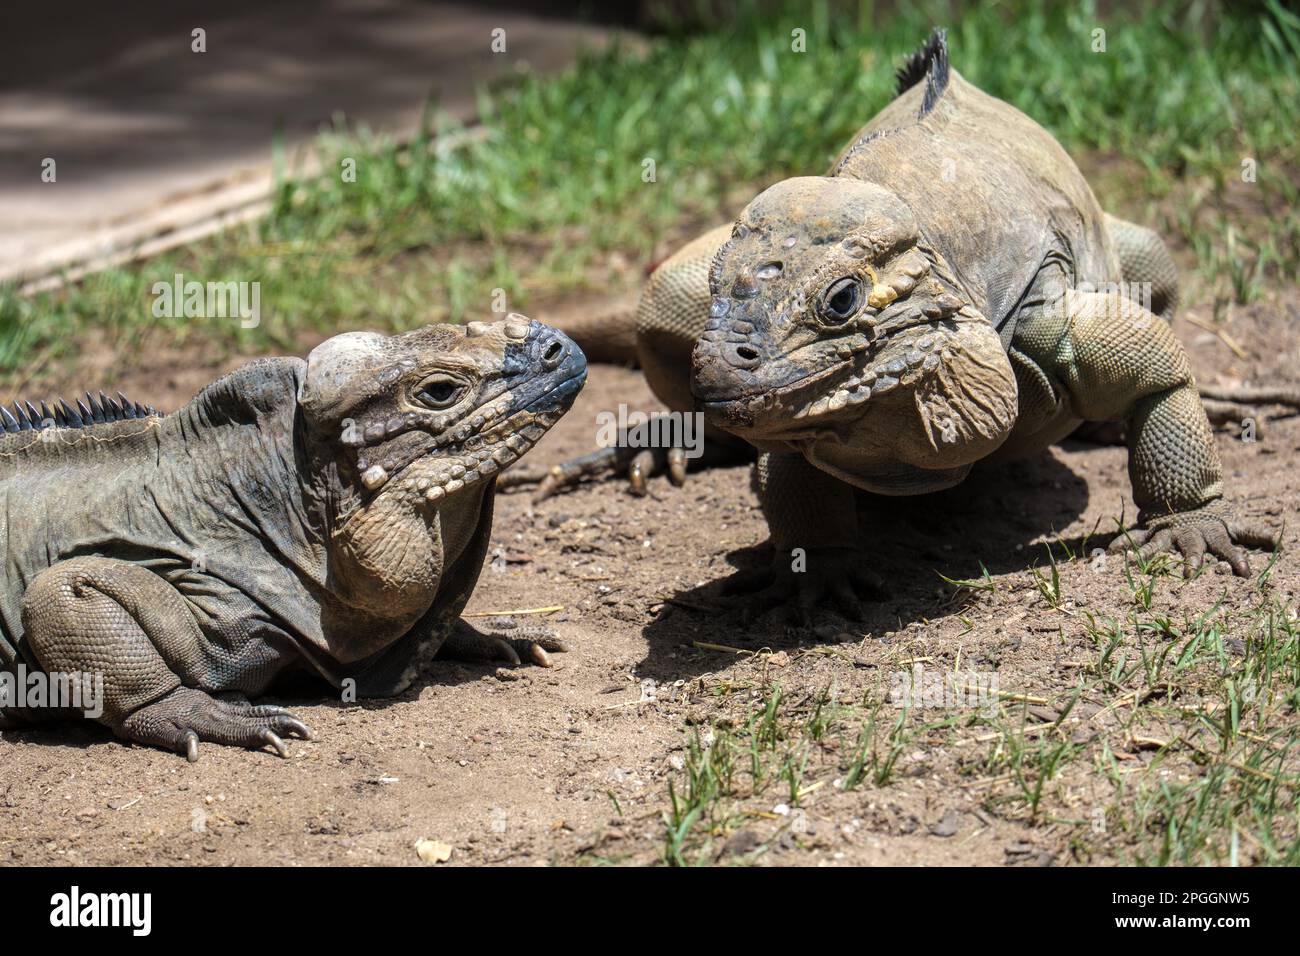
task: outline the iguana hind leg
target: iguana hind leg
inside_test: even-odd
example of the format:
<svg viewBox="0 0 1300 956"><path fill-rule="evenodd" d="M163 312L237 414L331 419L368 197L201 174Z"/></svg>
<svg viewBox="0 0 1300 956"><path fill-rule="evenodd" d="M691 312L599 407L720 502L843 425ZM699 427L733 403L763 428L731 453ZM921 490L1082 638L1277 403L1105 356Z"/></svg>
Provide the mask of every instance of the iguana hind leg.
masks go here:
<svg viewBox="0 0 1300 956"><path fill-rule="evenodd" d="M185 753L191 761L197 759L199 741L257 748L270 745L283 756L287 751L281 736L311 737L309 728L281 707L220 700L204 690L184 685L181 673L193 682L202 665L203 635L180 593L153 572L129 562L99 557L80 557L58 563L36 576L23 594L22 615L26 641L45 673L102 676L102 712L96 719L125 738Z"/></svg>
<svg viewBox="0 0 1300 956"><path fill-rule="evenodd" d="M572 488L584 482L622 473L628 477L630 491L639 496L647 493L646 478L667 471L672 482L679 487L684 484L688 459L684 448L675 446L664 448L636 448L620 444L603 448L562 462L554 466L514 467L498 478L497 488L501 490L511 490L526 485L537 485L532 497L532 503L538 503L564 490Z"/></svg>
<svg viewBox="0 0 1300 956"><path fill-rule="evenodd" d="M1105 224L1119 259L1124 283L1129 290L1137 292L1144 305L1167 321L1172 321L1179 299L1178 276L1177 268L1164 242L1155 231L1106 213Z"/></svg>
<svg viewBox="0 0 1300 956"><path fill-rule="evenodd" d="M643 448L624 445L605 447L549 467L512 468L498 479L498 489L509 491L528 485L536 486L531 499L536 503L588 481L622 474L628 479L628 491L640 497L648 493L647 481L651 477L666 473L676 487L684 486L688 468L705 468L753 461L753 451L740 442L714 439L712 430L705 428L703 446L693 459L686 448L679 445Z"/></svg>
<svg viewBox="0 0 1300 956"><path fill-rule="evenodd" d="M1167 321L1172 321L1180 299L1177 267L1164 242L1155 231L1106 213L1106 226L1119 258L1126 294L1140 302ZM1234 424L1240 427L1247 418L1258 422L1262 417L1259 406L1278 405L1295 410L1300 409L1300 389L1294 386L1272 387L1222 387L1201 385L1199 389L1208 418L1215 425ZM1087 437L1104 441L1108 431L1091 431ZM1257 426L1256 434L1262 434Z"/></svg>

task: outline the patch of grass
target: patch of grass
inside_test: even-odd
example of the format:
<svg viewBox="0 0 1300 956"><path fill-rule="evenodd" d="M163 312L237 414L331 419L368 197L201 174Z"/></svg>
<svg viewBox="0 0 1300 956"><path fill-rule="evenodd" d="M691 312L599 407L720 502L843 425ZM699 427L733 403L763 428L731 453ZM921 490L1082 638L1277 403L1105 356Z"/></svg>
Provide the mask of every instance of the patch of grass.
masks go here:
<svg viewBox="0 0 1300 956"><path fill-rule="evenodd" d="M0 375L14 385L24 369L82 350L88 340L127 350L150 330L203 337L225 348L287 345L307 329L396 328L486 314L497 305L526 309L531 298L582 288L623 288L639 281L637 264L686 227L724 219L764 184L793 173L821 173L861 124L892 97L893 69L938 24L948 24L954 63L968 79L1025 111L1054 132L1068 149L1120 156L1142 172L1105 203L1138 208L1176 192L1176 228L1195 250L1211 284L1227 298L1245 302L1300 262L1296 107L1300 97L1300 19L1273 0L1251 6L1163 1L1132 12L1037 0L955 8L944 2L899 5L882 14L869 2L743 11L717 32L682 31L653 39L642 52L619 48L585 54L564 74L520 77L480 92L481 135L463 136L433 108L410 145L339 127L320 138L321 174L280 178L266 219L139 265L109 270L59 292L26 299L0 289ZM198 281L260 281L263 322L243 330L235 320L155 320L150 308L152 286L178 272ZM806 31L806 53L791 50L795 29ZM1255 183L1241 182L1245 159L1255 160Z"/></svg>
<svg viewBox="0 0 1300 956"><path fill-rule="evenodd" d="M679 776L669 780L664 825L663 860L672 866L715 862L721 846L732 833L758 818L778 820L776 837L788 830L798 834L797 822L805 796L830 782L830 775L842 772L838 786L848 792L868 782L877 787L887 786L895 763L915 731L908 723L908 711L902 708L896 720L885 722L881 716L886 697L874 694L853 705L835 703L828 688L795 702L787 699L779 685L770 685L743 723L735 728L724 722L705 731L692 729ZM788 811L784 822L773 812L772 801L783 803ZM746 856L756 858L771 841L761 841ZM846 738L857 726L855 742L850 746Z"/></svg>
<svg viewBox="0 0 1300 956"><path fill-rule="evenodd" d="M1026 841L1052 839L1077 862L1122 861L1150 865L1293 864L1300 856L1300 734L1295 719L1300 706L1300 610L1268 584L1278 566L1275 558L1247 594L1227 588L1203 610L1179 609L1178 584L1155 590L1154 580L1177 578L1169 567L1155 562L1128 570L1135 601L1117 617L1084 610L1077 614L1078 637L1094 652L1066 652L1072 686L1050 680L1032 692L1050 700L1049 708L1004 708L983 717L991 732L973 738L989 745L981 759L960 759L958 772L985 791L983 810L1026 831ZM1029 572L1042 589L1051 579ZM1066 645L1076 638L1062 632Z"/></svg>
<svg viewBox="0 0 1300 956"><path fill-rule="evenodd" d="M882 739L878 731L879 719L884 702L882 697L869 711L858 735L852 758L842 780L842 789L853 790L868 781L879 788L888 784L909 737L907 730L908 708L902 708Z"/></svg>
<svg viewBox="0 0 1300 956"><path fill-rule="evenodd" d="M1081 609L1061 631L1058 666L987 707L893 708L888 693L888 663L840 672L834 679L853 689L802 693L735 683L736 692L714 700L716 729L690 745L684 768L670 783L663 858L674 863L747 862L793 835L798 812L837 820L879 803L869 791L910 788L914 768L903 756L917 750L927 771L979 798L986 825L997 827L999 838L1066 853L1073 862L1130 862L1149 865L1294 864L1300 860L1300 608L1265 584L1225 593L1202 611L1184 608L1171 587L1151 593L1150 607L1131 603L1113 616ZM741 856L727 858L721 847L740 828L753 833ZM784 818L772 811L779 801L792 809Z"/></svg>
<svg viewBox="0 0 1300 956"><path fill-rule="evenodd" d="M1103 834L1080 835L1079 847L1095 841L1109 843L1121 858L1148 865L1269 863L1287 865L1300 859L1297 800L1300 789L1300 734L1294 728L1300 682L1300 628L1295 610L1268 597L1254 606L1229 612L1219 603L1180 624L1138 606L1124 622L1090 620L1085 629L1101 652L1091 673L1102 681L1109 731L1094 758L1094 769L1114 788L1104 814L1107 825Z"/></svg>
<svg viewBox="0 0 1300 956"><path fill-rule="evenodd" d="M983 563L979 562L982 576L978 579L952 579L939 572L935 572L942 580L958 589L959 592L963 590L974 592L994 593L998 590L996 583Z"/></svg>
<svg viewBox="0 0 1300 956"><path fill-rule="evenodd" d="M1044 600L1051 607L1060 611L1063 605L1063 593L1059 570L1054 553L1049 545L1044 545L1049 562L1050 571L1045 575L1036 565L1030 569L1037 589Z"/></svg>

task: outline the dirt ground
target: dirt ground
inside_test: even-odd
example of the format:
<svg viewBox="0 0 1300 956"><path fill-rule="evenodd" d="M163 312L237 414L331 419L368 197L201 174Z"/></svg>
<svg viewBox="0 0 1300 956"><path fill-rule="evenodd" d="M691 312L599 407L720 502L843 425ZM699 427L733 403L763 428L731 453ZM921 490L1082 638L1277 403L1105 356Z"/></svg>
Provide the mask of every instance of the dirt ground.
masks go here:
<svg viewBox="0 0 1300 956"><path fill-rule="evenodd" d="M0 750L0 862L27 864L415 864L420 839L451 847L448 864L654 863L664 858L670 795L686 793L695 735L742 727L780 685L781 708L807 727L817 700L852 705L888 689L890 676L919 658L935 669L993 670L1021 721L1052 720L1077 682L1076 662L1095 651L1080 627L1083 611L1123 618L1134 601L1120 562L1099 567L1086 556L1132 508L1122 448L1069 443L1038 458L991 470L942 495L893 501L871 514L871 549L891 591L854 627L827 612L814 633L795 631L773 613L746 627L735 610L718 610L721 579L764 559L765 528L744 466L693 474L681 490L656 477L646 498L633 498L617 483L590 485L533 507L524 493L498 496L493 552L468 609L472 613L563 606L544 618L570 646L553 669L524 668L500 677L492 667L434 663L414 690L390 702L351 704L313 698L279 698L314 728L316 741L290 743L290 758L207 745L197 764L157 750L125 744L90 725L4 733ZM966 718L925 723L895 749L891 772L852 788L843 786L862 712L802 751L801 782L789 788L775 769L764 786L741 783L726 797L728 824L691 831L689 858L769 864L1058 864L1126 861L1138 836L1090 825L1114 797L1098 755L1137 770L1154 757L1133 732L1104 718L1117 701L1092 688L1054 731L1082 753L1045 783L1041 813L1028 813L1014 779L989 754L988 727ZM1232 344L1182 319L1177 325L1202 381L1293 381L1300 352L1300 298L1236 307L1226 328ZM1300 418L1268 420L1255 443L1218 432L1230 492L1247 515L1295 525ZM529 457L552 463L593 447L598 410L657 406L637 372L598 365L573 410ZM1219 566L1185 583L1177 573L1160 579L1153 606L1178 620L1219 605L1226 621L1253 604L1262 585ZM120 382L128 395L172 408L218 371L201 361L161 354ZM1085 558L1060 564L1060 602L1046 601L1034 575L1048 569L1043 542L1060 538ZM1293 608L1300 583L1294 556L1283 554L1268 579L1269 592ZM980 579L984 567L996 589L960 592L942 579Z"/></svg>

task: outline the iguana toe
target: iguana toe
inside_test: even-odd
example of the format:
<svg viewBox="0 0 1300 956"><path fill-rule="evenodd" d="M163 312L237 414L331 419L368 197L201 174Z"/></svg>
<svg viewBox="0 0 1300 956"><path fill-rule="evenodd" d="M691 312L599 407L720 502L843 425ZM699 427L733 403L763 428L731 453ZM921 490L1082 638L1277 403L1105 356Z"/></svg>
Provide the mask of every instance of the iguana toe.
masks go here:
<svg viewBox="0 0 1300 956"><path fill-rule="evenodd" d="M126 735L140 742L169 748L185 755L191 763L198 759L200 741L257 749L270 744L281 757L288 757L288 749L281 735L295 736L309 741L312 737L310 729L283 709L269 705L238 704L216 699L203 691L182 686L154 702L138 709L124 720L123 729Z"/></svg>
<svg viewBox="0 0 1300 956"><path fill-rule="evenodd" d="M1147 522L1147 527L1126 532L1113 539L1108 550L1114 553L1135 552L1144 562L1163 552L1176 550L1183 555L1184 573L1188 578L1199 569L1207 552L1227 562L1235 575L1245 577L1251 573L1247 548L1275 550L1280 546L1280 533L1269 528L1237 519L1228 508L1213 505L1204 508L1162 516Z"/></svg>
<svg viewBox="0 0 1300 956"><path fill-rule="evenodd" d="M546 668L554 666L549 652L566 652L567 647L550 628L543 626L521 626L509 618L491 618L487 623L491 630L485 633L461 621L439 650L437 657L475 663L503 662L512 667L520 667L525 661Z"/></svg>
<svg viewBox="0 0 1300 956"><path fill-rule="evenodd" d="M776 607L785 606L800 626L809 626L816 611L828 604L849 620L857 622L865 618L859 595L880 596L884 590L881 579L862 565L862 556L853 550L837 549L812 549L806 553L806 563L793 559L789 553L779 551L769 566L736 574L723 584L723 594L732 597L741 610L743 619L749 622Z"/></svg>

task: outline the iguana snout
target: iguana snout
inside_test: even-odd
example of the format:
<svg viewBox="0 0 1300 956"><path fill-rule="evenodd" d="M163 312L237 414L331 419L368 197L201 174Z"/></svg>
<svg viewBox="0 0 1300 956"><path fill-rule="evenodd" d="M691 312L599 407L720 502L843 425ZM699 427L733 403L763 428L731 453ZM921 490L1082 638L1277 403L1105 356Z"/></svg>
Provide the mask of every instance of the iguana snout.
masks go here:
<svg viewBox="0 0 1300 956"><path fill-rule="evenodd" d="M335 435L356 491L363 497L398 491L402 497L434 503L492 476L524 454L567 410L586 379L586 359L577 345L562 332L513 313L499 322L432 326L393 337L366 332L349 333L328 340L311 353L300 399L310 425L318 434Z"/></svg>

